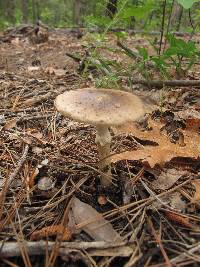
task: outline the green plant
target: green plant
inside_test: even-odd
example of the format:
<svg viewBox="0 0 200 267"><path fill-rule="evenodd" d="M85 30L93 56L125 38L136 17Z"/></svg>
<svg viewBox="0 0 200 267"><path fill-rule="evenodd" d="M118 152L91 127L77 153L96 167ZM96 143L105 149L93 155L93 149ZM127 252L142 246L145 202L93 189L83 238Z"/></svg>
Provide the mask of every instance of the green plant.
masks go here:
<svg viewBox="0 0 200 267"><path fill-rule="evenodd" d="M169 60L175 67L176 73L179 77L180 76L184 73L186 74L197 61L200 60L200 52L197 48L194 42L190 41L185 41L181 39L176 38L171 34L170 33L167 37L167 41L169 42L169 48L164 52L162 56L165 61Z"/></svg>
<svg viewBox="0 0 200 267"><path fill-rule="evenodd" d="M112 20L108 19L104 25L103 21L104 21L103 17L98 18L94 17L92 19L91 24L97 24L102 27L104 27L104 31L101 35L95 36L95 48L91 54L85 69L86 71L91 62L95 65L98 70L100 70L100 75L95 80L97 86L109 86L109 84L116 84L120 81L116 78L118 73L128 76L130 75L134 69L137 69L144 78L148 80L158 77L162 79L169 79L174 76L179 79L187 75L188 70L200 59L200 52L193 41L185 41L175 37L171 33L166 36L166 42L167 49L163 52L158 47L155 42L151 44L155 51L155 55L149 55L148 50L144 47L138 47L138 55L133 51L127 47L122 47L123 45L119 40L124 40L128 37L123 33L115 33L118 41L118 45L122 48L124 52L133 62L128 65L126 73L116 65L101 58L97 49L101 47L104 43L104 49L107 49L105 40L106 34L110 28L118 22L118 26L123 21L129 21L133 18L138 21L143 21L143 25L148 20L150 15L155 14L160 8L162 1L149 0L145 1L139 1L134 5L127 1L124 0L119 2L119 11ZM185 8L191 8L194 2L199 2L196 0L179 0L178 2ZM166 0L167 8L171 7L172 0ZM129 25L125 23L124 25Z"/></svg>
<svg viewBox="0 0 200 267"><path fill-rule="evenodd" d="M119 80L118 76L114 73L110 72L112 73L99 77L95 78L95 86L97 87L110 88L115 87L119 88Z"/></svg>
<svg viewBox="0 0 200 267"><path fill-rule="evenodd" d="M177 0L178 3L182 5L185 9L188 9L192 7L192 6L195 2L199 2L199 0Z"/></svg>
<svg viewBox="0 0 200 267"><path fill-rule="evenodd" d="M152 73L149 69L149 67L153 68L153 69L158 71L159 76L163 78L170 78L171 74L171 70L175 69L174 70L173 75L175 72L176 78L181 78L186 75L193 65L200 60L200 52L193 41L185 41L181 39L175 37L171 34L166 36L168 48L160 55L158 55L158 50L156 46L152 43L152 45L156 51L157 55L153 56L149 56L148 51L144 47L138 48L139 55L142 59L138 65L137 64L138 69L142 75L146 79L152 78Z"/></svg>

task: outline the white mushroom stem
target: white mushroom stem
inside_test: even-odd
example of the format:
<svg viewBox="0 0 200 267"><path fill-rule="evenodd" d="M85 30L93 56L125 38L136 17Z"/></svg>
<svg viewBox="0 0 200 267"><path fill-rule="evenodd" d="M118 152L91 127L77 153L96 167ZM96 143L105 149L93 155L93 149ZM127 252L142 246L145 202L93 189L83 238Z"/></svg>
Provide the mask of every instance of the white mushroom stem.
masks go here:
<svg viewBox="0 0 200 267"><path fill-rule="evenodd" d="M102 125L98 125L97 128L97 133L95 141L98 147L99 157L100 161L99 164L99 168L104 174L101 175L101 183L103 186L107 186L111 184L111 177L110 179L108 178L112 176L111 175L110 156L109 158L110 152L111 136L107 126Z"/></svg>

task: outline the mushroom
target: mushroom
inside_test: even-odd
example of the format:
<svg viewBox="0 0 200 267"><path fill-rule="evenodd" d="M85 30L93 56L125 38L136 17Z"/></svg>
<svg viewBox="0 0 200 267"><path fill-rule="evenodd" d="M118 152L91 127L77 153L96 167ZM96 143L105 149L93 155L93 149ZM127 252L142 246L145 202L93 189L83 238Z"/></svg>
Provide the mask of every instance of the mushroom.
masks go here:
<svg viewBox="0 0 200 267"><path fill-rule="evenodd" d="M100 179L103 186L109 186L112 182L110 159L109 157L110 153L111 136L108 127L113 126L121 125L129 121L135 121L145 114L145 110L142 101L136 96L131 93L113 89L87 88L68 91L58 96L55 101L56 108L60 113L69 118L76 120L76 121L88 123L96 126L97 133L95 141L98 147L100 161L99 162L99 169L101 170L102 174Z"/></svg>

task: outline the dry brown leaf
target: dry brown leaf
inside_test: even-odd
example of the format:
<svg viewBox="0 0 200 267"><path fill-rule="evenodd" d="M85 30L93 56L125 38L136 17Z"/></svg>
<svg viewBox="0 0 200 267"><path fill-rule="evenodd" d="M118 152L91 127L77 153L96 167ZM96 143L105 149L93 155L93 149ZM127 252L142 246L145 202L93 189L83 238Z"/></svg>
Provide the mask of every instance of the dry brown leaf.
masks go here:
<svg viewBox="0 0 200 267"><path fill-rule="evenodd" d="M155 189L160 189L164 190L168 189L174 185L178 180L180 178L186 173L185 171L174 169L164 169L160 174L157 179L152 182L152 187Z"/></svg>
<svg viewBox="0 0 200 267"><path fill-rule="evenodd" d="M9 130L15 127L16 127L17 121L19 120L15 119L10 119L12 120L7 121L5 125L3 126L3 130Z"/></svg>
<svg viewBox="0 0 200 267"><path fill-rule="evenodd" d="M32 148L32 152L35 154L40 155L38 154L42 154L43 150L43 149L37 146L33 146Z"/></svg>
<svg viewBox="0 0 200 267"><path fill-rule="evenodd" d="M32 72L40 70L42 68L39 66L28 66L27 70L29 71L27 72Z"/></svg>
<svg viewBox="0 0 200 267"><path fill-rule="evenodd" d="M185 120L186 128L187 129L191 131L191 130L194 131L200 132L200 112L198 110L192 109L188 109L181 111L177 112L177 115L184 120Z"/></svg>
<svg viewBox="0 0 200 267"><path fill-rule="evenodd" d="M35 180L37 176L39 173L39 169L37 168L35 168L27 179L28 181L29 188L33 188L35 184Z"/></svg>
<svg viewBox="0 0 200 267"><path fill-rule="evenodd" d="M182 196L179 192L174 192L168 196L170 196L170 205L172 208L181 212L181 211L185 211L186 207L186 203L183 199L182 201L181 195Z"/></svg>
<svg viewBox="0 0 200 267"><path fill-rule="evenodd" d="M191 203L196 203L200 201L200 180L196 179L197 180L193 180L192 183L195 188L195 192L194 195L191 200Z"/></svg>
<svg viewBox="0 0 200 267"><path fill-rule="evenodd" d="M59 77L62 76L64 76L66 74L66 70L62 69L56 69L52 67L47 67L46 70L47 73L51 75L55 75Z"/></svg>
<svg viewBox="0 0 200 267"><path fill-rule="evenodd" d="M114 162L121 160L141 160L147 163L153 168L157 163L161 165L175 157L182 157L199 158L200 152L200 144L199 142L200 138L197 132L190 131L187 129L182 131L184 135L184 140L185 146L181 146L178 144L171 143L168 137L160 132L163 125L160 122L152 121L150 125L152 127L152 131L141 131L137 126L132 123L127 124L113 129L115 133L128 133L132 134L138 138L145 140L150 140L157 143L159 146L146 146L141 149L123 152L119 154L116 154L111 157L111 161Z"/></svg>
<svg viewBox="0 0 200 267"><path fill-rule="evenodd" d="M43 135L41 132L34 132L36 133L31 133L31 135L35 137L35 138L39 140L42 139Z"/></svg>
<svg viewBox="0 0 200 267"><path fill-rule="evenodd" d="M53 189L55 185L55 181L50 177L41 177L39 180L37 185L39 190L46 191Z"/></svg>
<svg viewBox="0 0 200 267"><path fill-rule="evenodd" d="M19 37L14 38L12 41L11 39L11 44L16 45L14 46L19 46L20 45L20 41Z"/></svg>
<svg viewBox="0 0 200 267"><path fill-rule="evenodd" d="M113 227L110 222L105 219L104 219L103 215L96 211L94 208L87 204L74 197L71 202L71 209L72 213L71 214L73 217L76 224L76 228L80 228L96 241L117 242L122 242L123 239Z"/></svg>
<svg viewBox="0 0 200 267"><path fill-rule="evenodd" d="M200 119L198 118L190 118L186 119L186 125L187 129L194 131L200 132Z"/></svg>

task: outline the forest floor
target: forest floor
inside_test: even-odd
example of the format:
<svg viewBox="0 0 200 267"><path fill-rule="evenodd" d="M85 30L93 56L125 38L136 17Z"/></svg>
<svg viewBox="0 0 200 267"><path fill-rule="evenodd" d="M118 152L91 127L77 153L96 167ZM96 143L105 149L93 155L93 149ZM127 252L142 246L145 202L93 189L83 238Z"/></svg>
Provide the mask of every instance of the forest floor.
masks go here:
<svg viewBox="0 0 200 267"><path fill-rule="evenodd" d="M133 91L143 99L150 111L139 124L130 123L118 128L111 127L112 141L111 147L112 172L114 184L106 188L100 185L100 173L97 167L98 155L95 140L95 127L65 118L55 110L54 103L55 97L65 91L93 86L96 79L102 82L97 73L84 75L77 70L81 66L65 53L86 55L87 48L92 46L94 39L92 33L81 36L75 32L54 31L49 33L49 40L40 44L35 44L23 34L9 32L0 34L0 185L1 189L0 226L1 251L0 266L125 266L166 267L173 266L199 266L200 236L200 86L166 87L162 90L142 85L134 85L123 81L120 85L122 89ZM107 34L104 46L97 50L105 59L113 60L125 69L131 61L116 44L116 37L112 34ZM149 46L148 37L136 35L127 37L125 44L133 50L138 46L145 46L153 55L153 49ZM200 75L198 62L187 74L184 80L198 80ZM133 77L141 77L133 70Z"/></svg>

